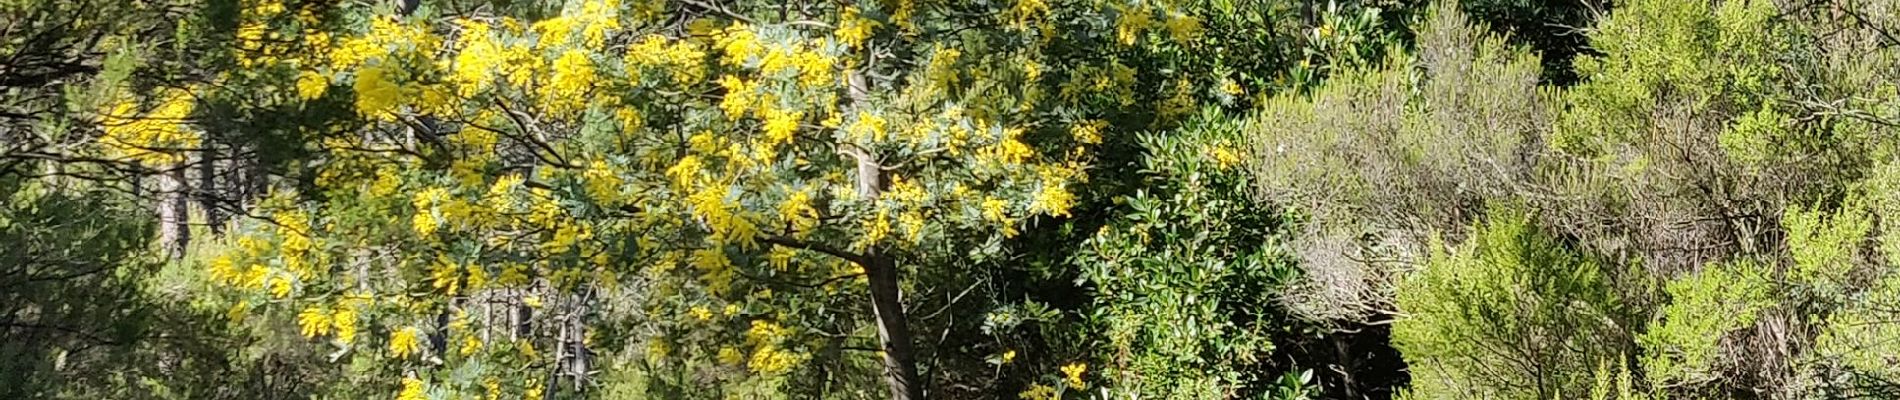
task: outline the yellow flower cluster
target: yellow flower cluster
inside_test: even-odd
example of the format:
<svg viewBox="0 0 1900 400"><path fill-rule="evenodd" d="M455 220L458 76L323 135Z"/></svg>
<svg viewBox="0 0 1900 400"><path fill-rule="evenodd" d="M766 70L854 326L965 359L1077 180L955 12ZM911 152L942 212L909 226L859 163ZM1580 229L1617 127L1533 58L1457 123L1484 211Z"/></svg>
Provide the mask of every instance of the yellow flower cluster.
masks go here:
<svg viewBox="0 0 1900 400"><path fill-rule="evenodd" d="M592 90L599 78L594 67L593 62L583 50L569 50L564 52L554 61L551 82L542 88L541 97L544 105L549 112L559 115L567 115L585 107L589 101L588 95Z"/></svg>
<svg viewBox="0 0 1900 400"><path fill-rule="evenodd" d="M857 7L846 7L840 14L838 26L833 34L841 43L849 47L858 48L873 35L873 30L881 24L879 22L862 17L861 12Z"/></svg>
<svg viewBox="0 0 1900 400"><path fill-rule="evenodd" d="M442 221L435 217L435 206L442 203L446 203L449 195L446 189L437 187L426 189L416 194L412 202L415 209L415 213L412 218L412 227L417 234L424 237L432 236L442 227Z"/></svg>
<svg viewBox="0 0 1900 400"><path fill-rule="evenodd" d="M746 333L747 342L755 346L751 358L747 364L748 368L757 373L768 375L782 374L803 363L809 357L807 355L782 349L779 344L790 336L790 331L777 323L761 320L754 320Z"/></svg>
<svg viewBox="0 0 1900 400"><path fill-rule="evenodd" d="M1008 203L1002 199L991 197L986 197L980 205L980 208L984 219L991 222L1007 222L1009 219L1007 212Z"/></svg>
<svg viewBox="0 0 1900 400"><path fill-rule="evenodd" d="M304 71L300 73L295 85L297 92L298 98L302 100L312 100L322 97L328 89L329 81L327 77L319 73L312 71Z"/></svg>
<svg viewBox="0 0 1900 400"><path fill-rule="evenodd" d="M819 214L812 204L811 192L807 190L795 190L790 192L778 207L778 214L792 227L794 235L806 233L817 226L819 219Z"/></svg>
<svg viewBox="0 0 1900 400"><path fill-rule="evenodd" d="M734 24L716 33L714 42L722 52L724 64L731 66L743 66L751 59L763 53L765 49L763 45L759 43L757 35L745 23L734 23Z"/></svg>
<svg viewBox="0 0 1900 400"><path fill-rule="evenodd" d="M1227 146L1211 146L1209 149L1209 157L1216 161L1219 166L1224 169L1228 168L1232 168L1242 162L1240 156L1234 151Z"/></svg>
<svg viewBox="0 0 1900 400"><path fill-rule="evenodd" d="M394 65L377 64L366 66L357 71L353 88L357 96L354 104L358 113L363 116L386 120L393 120L398 106L402 98L403 89L395 80L394 72L390 70Z"/></svg>
<svg viewBox="0 0 1900 400"><path fill-rule="evenodd" d="M470 355L479 351L485 344L473 334L464 336L463 342L459 349L459 352L464 355Z"/></svg>
<svg viewBox="0 0 1900 400"><path fill-rule="evenodd" d="M865 112L859 114L855 122L846 129L852 134L852 136L861 140L876 141L882 141L887 139L886 119L879 115L873 113Z"/></svg>
<svg viewBox="0 0 1900 400"><path fill-rule="evenodd" d="M689 154L680 159L672 166L665 171L666 175L671 178L676 189L681 191L688 190L696 185L699 181L703 168L703 164L698 156Z"/></svg>
<svg viewBox="0 0 1900 400"><path fill-rule="evenodd" d="M776 345L764 345L754 350L752 357L748 363L748 367L754 372L767 375L776 375L785 373L800 364L804 363L808 356L804 354L781 349Z"/></svg>
<svg viewBox="0 0 1900 400"><path fill-rule="evenodd" d="M313 305L306 308L297 315L297 322L300 327L301 334L306 337L315 337L330 334L331 325L331 313L327 310L318 306Z"/></svg>
<svg viewBox="0 0 1900 400"><path fill-rule="evenodd" d="M764 132L764 146L771 148L791 142L799 126L799 121L803 119L803 113L793 112L785 112L781 110L773 109L767 111L763 128Z"/></svg>
<svg viewBox="0 0 1900 400"><path fill-rule="evenodd" d="M744 215L744 210L734 201L728 200L728 188L721 186L709 186L696 191L687 198L693 214L707 227L712 241L716 243L731 243L746 245L753 243L759 231L756 225Z"/></svg>
<svg viewBox="0 0 1900 400"><path fill-rule="evenodd" d="M947 88L958 82L959 76L957 64L961 57L961 51L954 48L939 48L932 57L926 69L925 73L930 81L940 87Z"/></svg>
<svg viewBox="0 0 1900 400"><path fill-rule="evenodd" d="M155 107L142 113L138 102L126 98L113 104L102 116L100 124L105 135L99 141L121 156L137 161L160 165L171 165L185 160L185 151L197 146L200 140L198 132L186 128L187 119L195 107L195 99L191 92L184 90L171 90L162 96L163 100Z"/></svg>
<svg viewBox="0 0 1900 400"><path fill-rule="evenodd" d="M1031 384L1029 388L1019 393L1019 398L1023 400L1057 400L1056 388L1043 384L1038 383Z"/></svg>
<svg viewBox="0 0 1900 400"><path fill-rule="evenodd" d="M892 230L891 222L887 210L880 208L874 217L868 220L864 221L863 232L857 241L851 246L855 249L866 249L882 241L889 236Z"/></svg>
<svg viewBox="0 0 1900 400"><path fill-rule="evenodd" d="M422 381L413 377L404 377L402 380L402 388L397 396L397 400L426 400L425 385Z"/></svg>
<svg viewBox="0 0 1900 400"><path fill-rule="evenodd" d="M386 58L395 50L428 52L440 48L441 39L430 32L424 24L404 24L393 17L378 17L371 21L370 31L363 36L346 39L330 51L330 67L336 70L349 70L369 62Z"/></svg>
<svg viewBox="0 0 1900 400"><path fill-rule="evenodd" d="M728 118L736 120L744 117L749 111L754 103L758 101L757 84L731 75L725 75L718 80L718 84L726 91L719 106Z"/></svg>
<svg viewBox="0 0 1900 400"><path fill-rule="evenodd" d="M407 358L412 355L416 354L420 351L419 330L413 327L405 327L392 333L389 343L389 349L393 355L399 358Z"/></svg>
<svg viewBox="0 0 1900 400"><path fill-rule="evenodd" d="M834 78L833 71L835 60L821 52L818 48L800 43L771 46L760 59L759 70L763 76L774 77L783 76L789 73L796 74L801 85L809 88L830 84Z"/></svg>
<svg viewBox="0 0 1900 400"><path fill-rule="evenodd" d="M450 79L456 84L457 94L464 97L470 97L487 88L495 71L501 70L505 63L504 47L495 41L488 24L471 20L462 20L463 31L460 35L462 47L455 57Z"/></svg>
<svg viewBox="0 0 1900 400"><path fill-rule="evenodd" d="M1085 388L1085 384L1083 377L1087 369L1087 363L1071 363L1060 367L1065 379L1065 381L1071 389L1080 390Z"/></svg>
<svg viewBox="0 0 1900 400"><path fill-rule="evenodd" d="M621 200L621 187L624 182L609 163L604 160L597 159L589 163L587 168L582 175L586 190L595 201L608 205L618 204Z"/></svg>
<svg viewBox="0 0 1900 400"><path fill-rule="evenodd" d="M1103 138L1100 131L1108 124L1105 121L1095 120L1078 123L1072 126L1071 131L1072 139L1079 143L1088 144L1102 144Z"/></svg>
<svg viewBox="0 0 1900 400"><path fill-rule="evenodd" d="M293 42L286 40L268 24L286 11L286 7L281 0L255 0L241 2L234 52L241 67L249 68L263 66L275 63L294 49ZM309 10L303 10L304 15L308 15Z"/></svg>
<svg viewBox="0 0 1900 400"><path fill-rule="evenodd" d="M1030 213L1043 213L1053 216L1067 216L1075 201L1075 196L1067 190L1067 183L1081 173L1077 169L1058 166L1046 166L1038 170L1041 189L1037 193L1030 206Z"/></svg>
<svg viewBox="0 0 1900 400"><path fill-rule="evenodd" d="M1021 130L1016 128L1006 129L1001 141L984 153L987 158L995 160L1005 165L1020 165L1035 155L1034 150L1020 140Z"/></svg>
<svg viewBox="0 0 1900 400"><path fill-rule="evenodd" d="M628 47L626 58L626 64L631 78L638 80L642 69L651 69L666 72L676 84L686 84L696 82L703 79L705 71L703 64L705 53L698 44L690 41L673 41L659 35L646 35Z"/></svg>
<svg viewBox="0 0 1900 400"><path fill-rule="evenodd" d="M621 25L618 16L621 0L594 0L583 2L577 16L580 20L583 44L590 49L600 49L605 45L605 41L609 31L620 29Z"/></svg>
<svg viewBox="0 0 1900 400"><path fill-rule="evenodd" d="M703 249L693 252L691 263L702 272L700 277L708 292L716 296L723 295L729 288L734 275L733 266L723 251L719 249Z"/></svg>
<svg viewBox="0 0 1900 400"><path fill-rule="evenodd" d="M430 279L434 288L441 291L449 296L455 296L459 294L462 285L461 276L462 267L447 257L439 255L434 267L431 268Z"/></svg>
<svg viewBox="0 0 1900 400"><path fill-rule="evenodd" d="M361 304L369 301L368 296L358 293L350 293L328 317L336 337L339 341L345 344L353 343L358 331L356 324L358 317L357 307Z"/></svg>

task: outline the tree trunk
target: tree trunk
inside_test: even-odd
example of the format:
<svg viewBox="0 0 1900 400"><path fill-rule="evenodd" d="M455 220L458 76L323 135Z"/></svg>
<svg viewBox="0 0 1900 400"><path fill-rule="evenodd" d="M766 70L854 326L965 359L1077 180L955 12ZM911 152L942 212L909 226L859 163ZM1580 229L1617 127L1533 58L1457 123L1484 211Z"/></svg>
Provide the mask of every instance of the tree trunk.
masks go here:
<svg viewBox="0 0 1900 400"><path fill-rule="evenodd" d="M867 265L863 265L867 278L881 346L886 379L894 400L912 400L923 399L922 390L915 367L915 355L912 345L912 336L903 307L899 284L898 271L890 258L873 250L866 254Z"/></svg>
<svg viewBox="0 0 1900 400"><path fill-rule="evenodd" d="M159 203L157 209L159 221L159 242L162 250L170 259L177 259L183 256L189 241L189 231L186 225L188 221L188 203L185 184L186 180L185 169L178 166L170 166L168 170L158 176L159 182Z"/></svg>
<svg viewBox="0 0 1900 400"><path fill-rule="evenodd" d="M228 195L221 192L216 179L217 170L216 166L219 158L211 143L206 143L198 170L198 186L195 192L205 217L205 221L211 233L215 236L222 234L225 222L225 216L219 204L220 198Z"/></svg>
<svg viewBox="0 0 1900 400"><path fill-rule="evenodd" d="M898 271L892 258L882 252L875 244L864 253L860 263L866 272L873 311L883 354L884 372L893 400L915 400L923 398L916 370L912 339L901 299ZM852 147L845 152L857 161L857 192L865 200L876 200L885 184L881 177L882 167L875 156L864 150Z"/></svg>

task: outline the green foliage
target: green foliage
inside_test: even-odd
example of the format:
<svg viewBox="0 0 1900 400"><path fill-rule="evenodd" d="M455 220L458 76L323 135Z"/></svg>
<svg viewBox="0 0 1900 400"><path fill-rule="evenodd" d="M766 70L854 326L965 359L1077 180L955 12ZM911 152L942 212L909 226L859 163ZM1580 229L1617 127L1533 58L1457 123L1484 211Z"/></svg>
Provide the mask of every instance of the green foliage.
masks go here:
<svg viewBox="0 0 1900 400"><path fill-rule="evenodd" d="M1791 46L1784 27L1771 21L1777 12L1772 3L1758 1L1692 2L1648 0L1621 4L1589 34L1591 47L1604 55L1577 58L1577 71L1585 81L1566 94L1569 108L1550 140L1555 148L1579 154L1594 155L1616 151L1617 144L1645 138L1650 132L1666 127L1656 118L1677 118L1656 112L1708 114L1718 119L1778 98L1773 95L1783 76L1774 62Z"/></svg>
<svg viewBox="0 0 1900 400"><path fill-rule="evenodd" d="M1542 2L1514 1L1067 0L818 2L605 0L428 2L0 0L0 353L0 398L614 398L635 399L1112 398L1422 398L1900 398L1900 228L1900 3L1893 0Z"/></svg>
<svg viewBox="0 0 1900 400"><path fill-rule="evenodd" d="M269 392L247 380L259 375L245 373L245 364L230 358L225 347L240 340L225 332L221 314L190 308L182 293L171 292L153 277L162 264L149 249L150 216L113 192L23 179L11 174L0 175L0 244L0 292L0 397L62 399L126 398L135 399L243 398Z"/></svg>
<svg viewBox="0 0 1900 400"><path fill-rule="evenodd" d="M1590 372L1604 363L1614 363L1634 350L1627 311L1604 273L1602 262L1577 252L1538 228L1523 212L1500 208L1473 229L1471 238L1450 250L1436 250L1423 266L1400 285L1397 304L1408 314L1394 324L1394 343L1406 355L1414 373L1413 396L1444 399L1469 398L1540 399L1559 397L1566 393L1587 393L1594 382Z"/></svg>
<svg viewBox="0 0 1900 400"><path fill-rule="evenodd" d="M1644 394L1636 388L1629 365L1621 362L1606 362L1600 364L1594 373L1594 382L1590 392L1590 400L1643 400L1653 398Z"/></svg>
<svg viewBox="0 0 1900 400"><path fill-rule="evenodd" d="M1644 351L1642 362L1647 378L1658 386L1679 387L1696 385L1724 377L1721 368L1725 362L1747 362L1738 360L1720 360L1722 344L1734 332L1753 326L1764 310L1775 305L1771 284L1760 265L1748 261L1709 264L1700 271L1671 281L1664 288L1670 301L1660 309L1658 319L1637 339Z"/></svg>
<svg viewBox="0 0 1900 400"><path fill-rule="evenodd" d="M1848 205L1830 213L1822 210L1808 210L1800 206L1790 207L1783 219L1789 251L1794 263L1788 275L1795 283L1807 286L1821 296L1838 296L1841 292L1849 272L1859 264L1873 221L1857 204L1850 201Z"/></svg>
<svg viewBox="0 0 1900 400"><path fill-rule="evenodd" d="M1281 316L1272 314L1279 286L1290 280L1294 271L1277 240L1284 218L1268 209L1255 207L1245 193L1249 183L1239 165L1238 126L1210 111L1175 135L1144 137L1143 145L1147 153L1143 169L1148 188L1124 199L1126 210L1092 237L1078 255L1082 280L1092 286L1094 302L1091 325L1100 327L1102 367L1115 392L1147 398L1213 399L1253 396L1280 376L1263 368L1273 347L1270 338L1281 329Z"/></svg>

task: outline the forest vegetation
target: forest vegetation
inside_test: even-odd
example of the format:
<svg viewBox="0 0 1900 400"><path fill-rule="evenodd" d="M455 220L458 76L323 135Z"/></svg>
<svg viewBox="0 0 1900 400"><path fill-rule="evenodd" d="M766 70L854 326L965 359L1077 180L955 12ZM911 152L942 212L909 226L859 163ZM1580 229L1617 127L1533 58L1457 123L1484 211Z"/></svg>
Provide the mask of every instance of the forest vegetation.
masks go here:
<svg viewBox="0 0 1900 400"><path fill-rule="evenodd" d="M1594 399L1900 399L1900 0L343 0L0 0L0 399Z"/></svg>

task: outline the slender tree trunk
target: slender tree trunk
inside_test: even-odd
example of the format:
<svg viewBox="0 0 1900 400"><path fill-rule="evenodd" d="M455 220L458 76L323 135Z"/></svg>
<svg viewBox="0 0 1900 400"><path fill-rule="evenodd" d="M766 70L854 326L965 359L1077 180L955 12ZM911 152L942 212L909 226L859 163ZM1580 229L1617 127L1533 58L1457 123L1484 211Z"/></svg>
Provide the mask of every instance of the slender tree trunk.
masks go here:
<svg viewBox="0 0 1900 400"><path fill-rule="evenodd" d="M215 149L211 143L206 143L198 170L198 186L195 192L205 216L205 221L211 233L215 235L222 234L225 222L225 216L218 204L219 198L228 194L221 192L216 179L216 166L219 159Z"/></svg>
<svg viewBox="0 0 1900 400"><path fill-rule="evenodd" d="M883 354L884 372L893 400L915 400L923 398L916 370L912 334L908 327L900 292L899 273L892 258L874 245L864 253L860 263L866 272L873 311ZM861 197L870 200L878 198L885 183L881 177L882 168L875 155L861 149L851 148L847 152L857 163L857 191Z"/></svg>
<svg viewBox="0 0 1900 400"><path fill-rule="evenodd" d="M590 288L577 295L577 300L574 307L575 311L571 314L572 354L571 372L573 376L574 393L583 395L586 391L588 378L591 367L591 354L587 347L586 336L587 329L586 320L590 311L590 305L594 300L595 292Z"/></svg>
<svg viewBox="0 0 1900 400"><path fill-rule="evenodd" d="M189 231L186 225L188 221L188 205L185 169L170 165L169 170L159 175L159 202L157 211L160 222L159 233L159 242L162 249L169 258L175 259L183 257L189 241Z"/></svg>
<svg viewBox="0 0 1900 400"><path fill-rule="evenodd" d="M890 257L873 251L866 253L867 265L863 265L867 276L873 309L882 350L886 381L892 393L892 400L917 400L923 398L922 387L918 381L912 337L901 299L898 271Z"/></svg>

